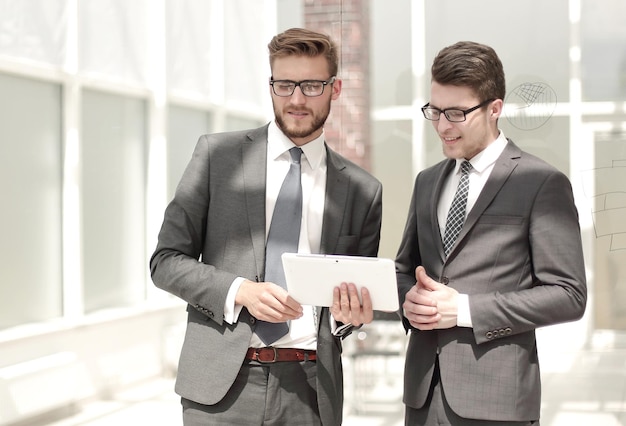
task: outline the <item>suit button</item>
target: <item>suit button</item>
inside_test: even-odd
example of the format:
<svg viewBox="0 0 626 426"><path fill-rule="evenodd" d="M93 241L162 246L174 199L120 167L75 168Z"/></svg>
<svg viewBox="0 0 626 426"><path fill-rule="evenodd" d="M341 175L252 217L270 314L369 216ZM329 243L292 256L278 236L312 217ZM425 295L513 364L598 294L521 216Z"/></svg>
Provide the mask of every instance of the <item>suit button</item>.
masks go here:
<svg viewBox="0 0 626 426"><path fill-rule="evenodd" d="M487 339L491 340L493 337L493 333L490 331L486 332L486 335L485 335Z"/></svg>
<svg viewBox="0 0 626 426"><path fill-rule="evenodd" d="M504 329L500 329L499 331L499 335L500 337L504 337L505 335L505 331Z"/></svg>
<svg viewBox="0 0 626 426"><path fill-rule="evenodd" d="M194 307L199 311L206 315L210 312L205 308L198 304Z"/></svg>
<svg viewBox="0 0 626 426"><path fill-rule="evenodd" d="M441 283L445 285L448 285L449 283L449 278L447 276L443 276L445 277L442 277L442 279Z"/></svg>
<svg viewBox="0 0 626 426"><path fill-rule="evenodd" d="M511 335L512 333L512 329L509 327L508 326L505 330L505 334L507 335Z"/></svg>
<svg viewBox="0 0 626 426"><path fill-rule="evenodd" d="M255 324L257 320L256 319L256 318L251 316L249 319L249 323L253 325Z"/></svg>

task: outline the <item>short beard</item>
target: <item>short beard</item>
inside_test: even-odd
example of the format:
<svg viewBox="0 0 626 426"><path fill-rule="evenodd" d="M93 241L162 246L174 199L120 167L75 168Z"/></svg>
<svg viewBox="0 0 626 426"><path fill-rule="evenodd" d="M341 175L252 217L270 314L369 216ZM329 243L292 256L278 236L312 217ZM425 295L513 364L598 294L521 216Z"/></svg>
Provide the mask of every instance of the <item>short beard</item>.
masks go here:
<svg viewBox="0 0 626 426"><path fill-rule="evenodd" d="M297 139L306 138L314 133L323 127L330 113L330 98L326 110L321 112L320 115L312 115L313 121L310 126L303 128L290 128L283 119L283 115L278 113L278 112L274 106L275 120L282 132L290 139Z"/></svg>

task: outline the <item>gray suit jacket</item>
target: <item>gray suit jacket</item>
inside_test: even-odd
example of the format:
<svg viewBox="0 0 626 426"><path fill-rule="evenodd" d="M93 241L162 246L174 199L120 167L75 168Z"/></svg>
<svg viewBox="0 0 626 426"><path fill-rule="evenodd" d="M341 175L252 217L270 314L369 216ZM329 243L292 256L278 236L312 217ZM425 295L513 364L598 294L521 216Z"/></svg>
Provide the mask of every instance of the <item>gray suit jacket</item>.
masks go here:
<svg viewBox="0 0 626 426"><path fill-rule="evenodd" d="M578 218L570 183L565 175L543 161L520 150L510 139L468 217L453 249L446 260L437 219L437 204L446 177L454 166L454 160L445 160L419 174L416 179L406 227L396 261L400 303L415 282L415 267L423 264L429 276L468 295L473 328L454 327L450 329L427 331L411 330L405 368L404 403L418 409L425 404L438 353L443 390L448 403L457 414L466 418L503 421L538 420L540 411L540 378L535 333L537 327L578 319L583 315L586 303L586 281ZM403 318L405 329L412 329L407 320Z"/></svg>
<svg viewBox="0 0 626 426"><path fill-rule="evenodd" d="M208 406L219 402L231 387L243 362L257 320L244 308L237 322L231 325L223 321L223 310L227 293L234 279L239 276L252 280L263 281L265 257L265 201L267 130L266 126L258 129L201 136L174 196L166 210L156 249L150 261L151 273L154 284L188 302L188 323L178 369L176 392L186 398ZM327 178L325 208L321 238L321 253L376 256L379 244L382 208L382 187L379 181L354 164L327 148ZM318 308L317 378L318 400L323 425L337 425L341 423L343 392L340 340L331 334L328 308Z"/></svg>

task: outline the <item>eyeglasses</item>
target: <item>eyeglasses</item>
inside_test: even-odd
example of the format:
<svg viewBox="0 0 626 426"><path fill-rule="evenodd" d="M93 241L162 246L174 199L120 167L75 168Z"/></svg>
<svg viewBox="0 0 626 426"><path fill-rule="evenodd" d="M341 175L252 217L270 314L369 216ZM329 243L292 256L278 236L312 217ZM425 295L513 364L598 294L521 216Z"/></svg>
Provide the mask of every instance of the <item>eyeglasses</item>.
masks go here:
<svg viewBox="0 0 626 426"><path fill-rule="evenodd" d="M425 118L432 121L437 121L440 119L440 115L443 113L449 122L462 122L466 120L466 115L482 107L495 100L496 99L489 99L469 109L463 110L456 108L449 108L443 110L432 106L428 103L421 108Z"/></svg>
<svg viewBox="0 0 626 426"><path fill-rule="evenodd" d="M334 83L337 77L333 76L326 81L318 80L304 80L299 82L288 80L275 80L271 79L269 83L272 87L274 94L281 97L286 97L290 96L294 93L295 88L299 86L302 93L308 97L316 97L322 95L326 85Z"/></svg>

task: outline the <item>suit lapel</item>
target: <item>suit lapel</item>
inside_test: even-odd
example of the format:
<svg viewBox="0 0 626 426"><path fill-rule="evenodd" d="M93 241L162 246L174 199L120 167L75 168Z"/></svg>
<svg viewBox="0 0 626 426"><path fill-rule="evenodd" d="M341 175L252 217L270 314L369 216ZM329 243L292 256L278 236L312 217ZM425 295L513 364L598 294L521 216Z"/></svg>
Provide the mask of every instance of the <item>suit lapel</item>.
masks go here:
<svg viewBox="0 0 626 426"><path fill-rule="evenodd" d="M475 204L469 213L462 229L457 239L459 242L463 240L469 231L476 223L485 210L491 203L498 193L512 172L517 166L521 151L510 139L509 142L496 162L492 171Z"/></svg>
<svg viewBox="0 0 626 426"><path fill-rule="evenodd" d="M429 206L431 210L431 217L433 218L431 221L433 237L433 241L437 241L437 248L441 258L445 260L446 256L445 256L443 243L438 218L438 208L439 200L445 184L446 178L454 169L456 161L450 158L448 161L444 162L438 174L435 184L435 189L432 193L432 198L430 201Z"/></svg>
<svg viewBox="0 0 626 426"><path fill-rule="evenodd" d="M320 248L320 252L324 254L333 254L337 245L338 237L341 233L342 220L338 220L338 218L343 218L350 182L350 178L344 173L345 165L342 159L334 152L326 147L327 157L327 176L325 200Z"/></svg>
<svg viewBox="0 0 626 426"><path fill-rule="evenodd" d="M251 131L242 145L242 161L244 180L244 185L246 196L246 208L251 234L253 248L255 255L257 271L260 277L264 270L266 221L265 216L265 197L267 145L267 126Z"/></svg>
<svg viewBox="0 0 626 426"><path fill-rule="evenodd" d="M338 242L338 238L341 233L342 220L346 207L348 191L350 183L350 178L344 172L346 167L342 157L341 157L325 145L327 156L327 175L323 221L320 245L320 253L325 254L334 254ZM315 307L317 318L317 329L320 330L320 327L329 327L328 319L323 314L323 307Z"/></svg>

